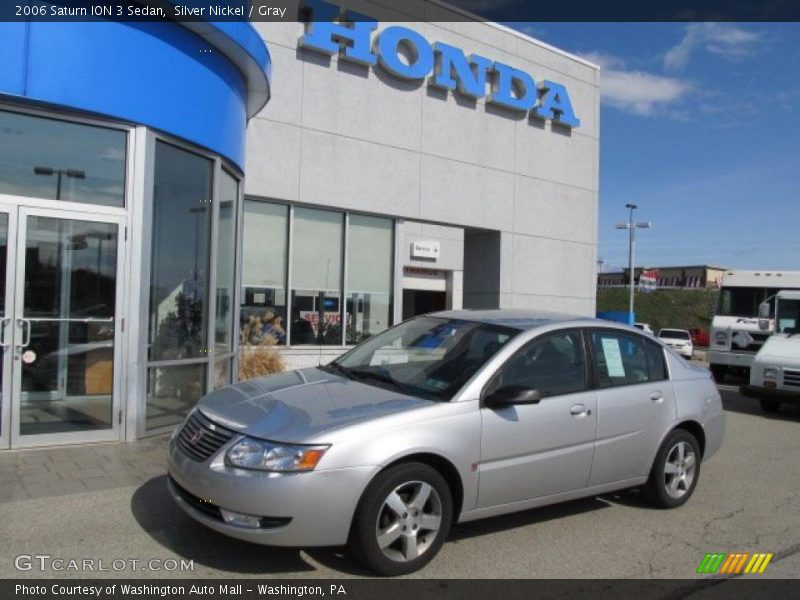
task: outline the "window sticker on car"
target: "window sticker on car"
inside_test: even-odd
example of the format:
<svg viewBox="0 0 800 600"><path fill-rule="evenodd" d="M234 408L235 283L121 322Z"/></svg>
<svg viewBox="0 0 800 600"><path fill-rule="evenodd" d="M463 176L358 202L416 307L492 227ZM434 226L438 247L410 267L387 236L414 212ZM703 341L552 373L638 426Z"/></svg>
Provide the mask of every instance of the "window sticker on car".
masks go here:
<svg viewBox="0 0 800 600"><path fill-rule="evenodd" d="M609 377L625 377L625 372L618 340L613 338L602 338L602 345L607 369Z"/></svg>

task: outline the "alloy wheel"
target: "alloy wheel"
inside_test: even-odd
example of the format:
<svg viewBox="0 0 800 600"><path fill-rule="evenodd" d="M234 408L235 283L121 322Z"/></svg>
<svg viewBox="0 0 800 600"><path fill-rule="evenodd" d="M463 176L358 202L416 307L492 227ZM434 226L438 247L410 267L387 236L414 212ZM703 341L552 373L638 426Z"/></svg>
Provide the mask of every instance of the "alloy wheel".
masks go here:
<svg viewBox="0 0 800 600"><path fill-rule="evenodd" d="M376 539L381 552L388 558L397 562L405 562L413 560L424 554L434 542L442 525L442 502L436 490L428 483L421 481L410 481L397 486L386 498L378 515L375 531Z"/></svg>
<svg viewBox="0 0 800 600"><path fill-rule="evenodd" d="M664 471L664 483L667 494L671 497L677 499L683 497L691 488L694 481L697 464L697 457L691 445L685 441L678 441L670 450L667 454Z"/></svg>

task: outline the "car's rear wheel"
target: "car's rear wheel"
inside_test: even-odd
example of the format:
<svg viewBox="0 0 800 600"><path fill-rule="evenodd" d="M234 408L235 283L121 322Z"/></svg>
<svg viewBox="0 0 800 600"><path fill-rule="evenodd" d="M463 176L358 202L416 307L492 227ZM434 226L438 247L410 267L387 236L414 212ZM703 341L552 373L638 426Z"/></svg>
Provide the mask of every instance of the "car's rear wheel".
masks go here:
<svg viewBox="0 0 800 600"><path fill-rule="evenodd" d="M727 367L724 365L715 364L711 364L709 367L716 383L723 383L724 378L727 372Z"/></svg>
<svg viewBox="0 0 800 600"><path fill-rule="evenodd" d="M766 413L771 414L778 412L780 408L781 402L773 399L767 399L763 398L759 400L762 411Z"/></svg>
<svg viewBox="0 0 800 600"><path fill-rule="evenodd" d="M364 493L357 509L349 541L349 546L354 555L366 566L383 575L400 575L416 571L431 561L440 549L449 532L453 513L452 495L444 478L433 467L420 463L404 463L391 468L379 474L370 484Z"/></svg>
<svg viewBox="0 0 800 600"><path fill-rule="evenodd" d="M685 503L692 495L696 486L700 472L701 455L699 445L695 437L687 431L682 429L677 429L670 433L660 447L651 470L650 476L645 487L645 493L650 502L661 508L675 508Z"/></svg>

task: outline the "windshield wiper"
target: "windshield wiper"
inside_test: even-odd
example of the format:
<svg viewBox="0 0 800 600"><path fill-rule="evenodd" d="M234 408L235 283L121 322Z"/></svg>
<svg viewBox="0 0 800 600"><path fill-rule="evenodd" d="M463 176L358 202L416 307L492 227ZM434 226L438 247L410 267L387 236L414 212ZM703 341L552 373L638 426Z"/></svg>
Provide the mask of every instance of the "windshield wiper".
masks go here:
<svg viewBox="0 0 800 600"><path fill-rule="evenodd" d="M341 365L335 362L331 362L326 365L319 367L321 369L330 372L335 372L344 376L349 379L354 379L349 370Z"/></svg>
<svg viewBox="0 0 800 600"><path fill-rule="evenodd" d="M405 386L391 377L390 375L369 369L365 369L352 369L348 370L349 374L359 379L370 379L391 385L393 387L401 391L405 391Z"/></svg>

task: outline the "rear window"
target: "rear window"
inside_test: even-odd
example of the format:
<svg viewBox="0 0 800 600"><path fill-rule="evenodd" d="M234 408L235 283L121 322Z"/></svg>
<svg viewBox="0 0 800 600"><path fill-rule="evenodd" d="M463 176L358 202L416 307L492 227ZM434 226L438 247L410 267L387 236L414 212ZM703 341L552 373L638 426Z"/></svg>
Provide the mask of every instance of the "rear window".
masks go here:
<svg viewBox="0 0 800 600"><path fill-rule="evenodd" d="M659 337L664 338L681 339L690 340L690 334L686 331L680 330L666 329L662 329L659 333Z"/></svg>

